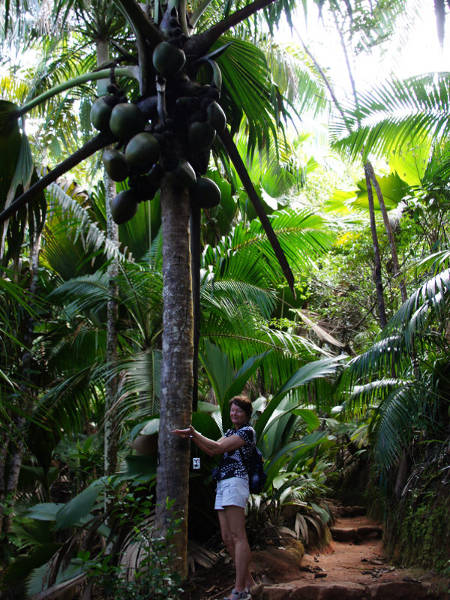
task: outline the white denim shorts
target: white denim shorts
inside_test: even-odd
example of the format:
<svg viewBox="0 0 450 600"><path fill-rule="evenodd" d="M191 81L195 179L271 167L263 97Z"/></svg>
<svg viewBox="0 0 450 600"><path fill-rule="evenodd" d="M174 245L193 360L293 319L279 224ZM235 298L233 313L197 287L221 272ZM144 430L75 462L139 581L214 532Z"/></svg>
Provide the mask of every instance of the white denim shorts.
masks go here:
<svg viewBox="0 0 450 600"><path fill-rule="evenodd" d="M236 506L245 508L249 497L249 485L248 480L238 477L232 477L218 482L217 485L215 505L215 510L222 510L228 506Z"/></svg>

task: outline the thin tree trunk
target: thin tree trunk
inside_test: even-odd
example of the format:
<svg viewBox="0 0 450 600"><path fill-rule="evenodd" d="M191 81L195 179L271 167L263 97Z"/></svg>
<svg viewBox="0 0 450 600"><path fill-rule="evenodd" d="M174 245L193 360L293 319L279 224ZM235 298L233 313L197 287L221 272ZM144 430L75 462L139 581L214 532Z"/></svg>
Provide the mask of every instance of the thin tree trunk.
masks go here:
<svg viewBox="0 0 450 600"><path fill-rule="evenodd" d="M364 167L367 185L369 201L369 205L370 225L373 243L375 266L373 275L376 288L376 292L380 325L384 327L387 321L386 318L385 307L381 274L381 263L378 238L377 236L375 218L372 189L370 177L366 168L367 162ZM328 78L324 72L320 67L314 56L302 41L304 50L313 61L321 76L331 96L334 105L339 112L350 133L352 133L346 118L345 113L334 92L334 90ZM341 30L336 24L340 36L353 93L356 105L358 102L356 91L355 83L352 75L351 68Z"/></svg>
<svg viewBox="0 0 450 600"><path fill-rule="evenodd" d="M105 400L104 435L104 471L107 476L115 473L117 467L118 425L116 421L114 408L118 390L118 376L107 380ZM117 328L118 306L117 302L118 290L116 281L118 273L118 260L114 257L107 270L108 277L109 299L107 303L106 346L106 359L108 364L114 364L117 360ZM105 171L103 177L105 192L107 239L119 246L118 227L111 216L110 201L116 194L115 184ZM109 59L109 41L104 39L96 39L97 65L106 64ZM97 85L98 96L106 94L108 81L100 80Z"/></svg>
<svg viewBox="0 0 450 600"><path fill-rule="evenodd" d="M5 505L6 495L6 465L8 453L9 440L3 439L2 443L0 446L0 537L3 531L3 520L6 507Z"/></svg>
<svg viewBox="0 0 450 600"><path fill-rule="evenodd" d="M24 451L23 435L27 424L27 419L23 416L18 416L15 422L14 429L14 438L9 441L9 455L5 455L4 464L6 480L5 491L7 497L10 496L12 503L17 490ZM30 350L34 336L34 319L30 316L26 316L23 325L23 340L25 348L22 357L22 375L23 379L20 389L22 400L21 408L25 414L31 414L35 400L36 388L33 384L34 361ZM31 274L29 291L32 296L36 293L37 289L41 232L32 230L30 226L30 268ZM10 520L9 515L4 515L1 529L5 535L9 532Z"/></svg>
<svg viewBox="0 0 450 600"><path fill-rule="evenodd" d="M177 558L175 566L183 578L187 575L187 527L190 449L188 440L184 440L172 434L170 430L187 427L190 423L192 414L193 369L193 315L189 226L190 212L189 194L187 190L175 190L166 178L161 188L162 227L163 243L163 328L161 385L156 504L156 527L160 534L166 535L172 516L181 520L173 540ZM167 508L167 502L173 502L171 509Z"/></svg>
<svg viewBox="0 0 450 600"><path fill-rule="evenodd" d="M116 411L115 407L119 388L119 377L115 376L107 380L106 386L105 409L104 438L104 471L107 476L115 473L117 469L117 458L119 429L116 417ZM113 258L107 270L109 297L107 304L106 351L106 359L108 364L115 364L117 360L117 352L118 288L117 284L118 266L118 258ZM119 246L118 233L118 227L113 220L110 207L110 200L116 193L115 185L105 172L104 177L106 199L107 238Z"/></svg>
<svg viewBox="0 0 450 600"><path fill-rule="evenodd" d="M370 178L375 189L380 207L391 250L392 261L394 276L398 282L401 294L402 302L407 301L407 294L404 279L399 277L400 273L396 244L389 219L387 213L382 192L375 174L372 164L368 160L366 163Z"/></svg>
<svg viewBox="0 0 450 600"><path fill-rule="evenodd" d="M385 308L381 269L381 262L378 238L376 228L375 214L374 207L372 186L370 178L369 170L366 163L364 167L368 196L369 205L370 223L374 253L374 269L373 274L376 291L378 310L378 315L381 328L384 328L387 322Z"/></svg>

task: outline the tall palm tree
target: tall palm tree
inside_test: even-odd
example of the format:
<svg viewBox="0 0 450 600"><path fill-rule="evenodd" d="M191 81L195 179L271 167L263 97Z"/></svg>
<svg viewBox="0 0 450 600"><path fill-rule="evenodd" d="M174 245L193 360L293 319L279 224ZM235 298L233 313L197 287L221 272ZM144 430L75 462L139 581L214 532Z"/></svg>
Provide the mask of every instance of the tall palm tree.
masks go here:
<svg viewBox="0 0 450 600"><path fill-rule="evenodd" d="M174 498L176 514L186 515L187 507L186 496L189 456L187 445L171 436L170 429L186 425L190 420L192 389L192 371L193 349L192 329L193 319L189 236L190 202L188 187L169 175L162 180L161 191L164 266L163 357L161 383L161 395L160 466L158 474L157 505L157 524L163 532L166 526L166 498ZM195 95L198 84L193 82L198 65L203 61L212 68L214 76L213 92L216 98L220 93L219 66L213 61L226 47L219 48L215 54L205 56L224 33L270 4L271 0L260 0L241 9L193 36L188 22L185 2L174 2L161 20L157 6L150 20L134 0L118 0L118 4L134 30L139 68L129 71L137 74L141 97L157 99L157 119L163 132L166 128L167 110L171 111L170 97ZM225 81L223 99L228 116L246 115L249 124L250 146L262 142L275 131L274 118L279 115L280 97L273 94L267 69L259 54L248 44L244 45L235 40L236 50L231 51L227 66L226 54L220 60ZM110 134L100 134L72 158L13 203L14 191L8 206L2 215L3 221L52 180L57 175L112 141ZM239 157L229 132L226 128L220 136L254 202L277 254L292 285L293 280L291 272ZM169 48L178 49L178 56L187 57L186 68L179 77L155 77L155 69L152 64L152 55L157 46L167 48L168 38L172 43ZM25 145L25 137L21 136L16 123L21 111L17 107L3 104L2 130L5 138L11 123L15 130L17 151L14 160L18 157L20 144ZM177 544L181 560L181 571L185 573L186 524L181 529ZM244 84L233 91L233 79ZM251 100L251 93L259 96L258 104ZM184 156L183 143L178 159ZM171 158L167 155L164 160L168 166ZM5 186L12 178L12 169ZM180 477L173 477L174 468ZM251 61L246 68L246 56ZM52 93L46 92L45 99L50 97ZM96 73L96 78L106 74ZM277 19L280 11L274 11Z"/></svg>

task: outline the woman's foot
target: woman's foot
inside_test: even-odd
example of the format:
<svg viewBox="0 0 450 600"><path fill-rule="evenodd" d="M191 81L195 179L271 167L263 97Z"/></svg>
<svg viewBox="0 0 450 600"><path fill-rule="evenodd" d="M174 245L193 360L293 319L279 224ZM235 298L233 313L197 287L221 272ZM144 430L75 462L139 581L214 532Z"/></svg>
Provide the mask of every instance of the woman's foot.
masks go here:
<svg viewBox="0 0 450 600"><path fill-rule="evenodd" d="M228 596L223 600L251 600L251 596L249 592L247 590L239 591L233 589L230 596Z"/></svg>

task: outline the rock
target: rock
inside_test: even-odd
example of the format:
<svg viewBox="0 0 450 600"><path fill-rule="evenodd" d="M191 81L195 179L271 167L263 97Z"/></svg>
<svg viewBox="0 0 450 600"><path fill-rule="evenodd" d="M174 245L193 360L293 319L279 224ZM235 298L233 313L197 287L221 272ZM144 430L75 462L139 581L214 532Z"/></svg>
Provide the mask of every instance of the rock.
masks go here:
<svg viewBox="0 0 450 600"><path fill-rule="evenodd" d="M286 551L297 561L299 566L303 557L305 553L305 549L303 543L299 540L291 538L285 541Z"/></svg>
<svg viewBox="0 0 450 600"><path fill-rule="evenodd" d="M370 586L370 596L371 600L411 600L409 599L419 600L423 598L430 598L428 588L420 583L405 581L393 581L391 582L381 583Z"/></svg>
<svg viewBox="0 0 450 600"><path fill-rule="evenodd" d="M269 585L265 586L263 593L263 600L286 600L291 597L291 593L295 591L295 587L291 585L287 584L280 584L276 585Z"/></svg>
<svg viewBox="0 0 450 600"><path fill-rule="evenodd" d="M303 580L298 580L286 584L270 585L265 587L263 596L263 600L362 600L367 598L365 586L350 582L335 583L319 582L307 582Z"/></svg>
<svg viewBox="0 0 450 600"><path fill-rule="evenodd" d="M360 538L381 538L383 533L382 527L377 525L373 525L369 526L364 526L358 527L357 532Z"/></svg>
<svg viewBox="0 0 450 600"><path fill-rule="evenodd" d="M258 575L264 575L264 580L269 582L280 581L290 581L301 577L300 560L297 553L293 553L289 549L272 547L272 548L252 553L251 568L252 572Z"/></svg>
<svg viewBox="0 0 450 600"><path fill-rule="evenodd" d="M356 600L366 598L366 590L365 586L351 582L334 583L329 582L323 583L321 581L321 588L319 596L318 595L319 600L333 600L337 599L342 600Z"/></svg>

